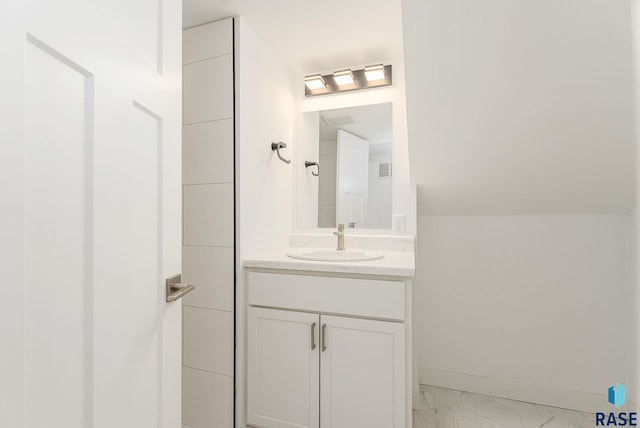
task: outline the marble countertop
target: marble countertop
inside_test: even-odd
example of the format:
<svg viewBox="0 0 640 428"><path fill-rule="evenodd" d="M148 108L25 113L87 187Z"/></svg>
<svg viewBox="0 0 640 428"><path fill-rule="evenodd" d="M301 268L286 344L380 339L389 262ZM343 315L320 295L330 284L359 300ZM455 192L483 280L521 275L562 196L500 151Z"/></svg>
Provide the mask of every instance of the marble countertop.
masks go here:
<svg viewBox="0 0 640 428"><path fill-rule="evenodd" d="M384 258L377 260L357 262L311 261L296 259L287 256L287 253L300 253L309 252L311 248L301 248L286 248L256 257L249 257L243 260L243 267L250 268L277 269L316 272L339 273L408 277L415 277L415 253L411 251L375 251L365 250L378 254L384 254ZM336 248L326 248L331 251ZM354 250L358 249L348 248Z"/></svg>

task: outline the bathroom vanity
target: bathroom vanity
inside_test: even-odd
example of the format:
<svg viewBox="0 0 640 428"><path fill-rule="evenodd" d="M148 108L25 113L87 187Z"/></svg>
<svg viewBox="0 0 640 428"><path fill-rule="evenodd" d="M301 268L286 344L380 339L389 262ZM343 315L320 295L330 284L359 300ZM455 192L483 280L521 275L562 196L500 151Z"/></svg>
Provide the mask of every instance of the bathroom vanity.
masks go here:
<svg viewBox="0 0 640 428"><path fill-rule="evenodd" d="M290 248L244 261L248 291L247 420L249 426L268 428L306 427L321 428L410 428L411 419L411 279L414 275L413 237L347 237L347 245L361 252L383 257L366 261L336 261L302 260L290 256L301 254L330 254L333 237L293 234Z"/></svg>

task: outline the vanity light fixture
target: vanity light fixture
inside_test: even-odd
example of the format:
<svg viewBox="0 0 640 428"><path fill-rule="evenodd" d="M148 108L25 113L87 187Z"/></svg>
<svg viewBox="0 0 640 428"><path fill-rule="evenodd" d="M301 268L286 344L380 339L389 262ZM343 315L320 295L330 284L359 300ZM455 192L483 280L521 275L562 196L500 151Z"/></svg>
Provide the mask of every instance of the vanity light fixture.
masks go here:
<svg viewBox="0 0 640 428"><path fill-rule="evenodd" d="M380 64L380 65L367 66L364 70L364 73L368 82L381 80L385 79L384 66Z"/></svg>
<svg viewBox="0 0 640 428"><path fill-rule="evenodd" d="M305 83L306 87L310 90L325 89L326 85L324 80L320 74L315 75L307 76L305 78Z"/></svg>
<svg viewBox="0 0 640 428"><path fill-rule="evenodd" d="M392 84L392 65L377 64L358 69L343 69L330 74L317 74L305 76L305 96L312 96L337 93L355 90L388 86Z"/></svg>
<svg viewBox="0 0 640 428"><path fill-rule="evenodd" d="M355 83L353 74L352 73L350 69L347 69L334 72L333 76L336 83L339 86L353 85Z"/></svg>

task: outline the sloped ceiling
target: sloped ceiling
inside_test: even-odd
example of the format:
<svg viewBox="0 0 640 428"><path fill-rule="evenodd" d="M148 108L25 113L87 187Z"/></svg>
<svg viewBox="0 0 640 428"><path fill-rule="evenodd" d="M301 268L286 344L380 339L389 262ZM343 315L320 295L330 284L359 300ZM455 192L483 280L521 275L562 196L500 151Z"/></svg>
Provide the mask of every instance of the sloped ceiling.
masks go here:
<svg viewBox="0 0 640 428"><path fill-rule="evenodd" d="M403 0L404 44L409 138L412 180L418 185L420 215L487 215L573 213L629 213L634 203L634 155L632 57L629 1L595 0Z"/></svg>
<svg viewBox="0 0 640 428"><path fill-rule="evenodd" d="M321 1L301 0L183 0L183 27L187 28L231 16L242 16L253 29L294 72L303 73L330 71L338 68L387 61L402 57L401 0L325 0Z"/></svg>

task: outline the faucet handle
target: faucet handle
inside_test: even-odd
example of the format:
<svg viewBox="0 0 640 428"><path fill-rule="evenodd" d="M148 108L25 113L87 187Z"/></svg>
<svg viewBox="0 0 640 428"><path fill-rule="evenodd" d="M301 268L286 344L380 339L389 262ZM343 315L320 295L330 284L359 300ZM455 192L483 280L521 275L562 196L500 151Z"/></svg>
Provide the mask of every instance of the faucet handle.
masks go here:
<svg viewBox="0 0 640 428"><path fill-rule="evenodd" d="M338 232L343 232L344 230L344 224L338 224Z"/></svg>

